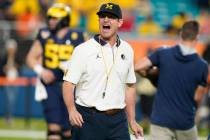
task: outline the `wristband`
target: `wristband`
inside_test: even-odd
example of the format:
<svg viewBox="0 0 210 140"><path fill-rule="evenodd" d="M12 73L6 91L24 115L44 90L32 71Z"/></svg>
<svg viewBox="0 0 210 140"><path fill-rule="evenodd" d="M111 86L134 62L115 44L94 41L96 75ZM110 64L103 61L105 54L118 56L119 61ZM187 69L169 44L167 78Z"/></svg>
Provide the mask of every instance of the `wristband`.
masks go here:
<svg viewBox="0 0 210 140"><path fill-rule="evenodd" d="M36 64L33 69L35 73L39 76L40 76L44 69L40 64Z"/></svg>

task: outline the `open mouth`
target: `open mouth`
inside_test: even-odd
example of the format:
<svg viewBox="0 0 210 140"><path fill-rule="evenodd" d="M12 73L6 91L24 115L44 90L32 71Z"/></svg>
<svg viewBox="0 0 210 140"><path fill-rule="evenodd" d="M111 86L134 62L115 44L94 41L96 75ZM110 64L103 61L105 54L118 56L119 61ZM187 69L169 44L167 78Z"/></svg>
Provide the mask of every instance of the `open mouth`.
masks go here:
<svg viewBox="0 0 210 140"><path fill-rule="evenodd" d="M110 26L108 25L103 25L103 29L108 30L110 29Z"/></svg>

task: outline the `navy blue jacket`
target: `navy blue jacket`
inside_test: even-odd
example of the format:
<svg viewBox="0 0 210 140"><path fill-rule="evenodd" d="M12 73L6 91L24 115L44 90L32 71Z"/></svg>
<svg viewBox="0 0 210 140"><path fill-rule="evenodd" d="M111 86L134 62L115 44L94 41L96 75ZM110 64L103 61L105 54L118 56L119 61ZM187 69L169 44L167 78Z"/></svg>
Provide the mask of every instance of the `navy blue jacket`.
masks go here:
<svg viewBox="0 0 210 140"><path fill-rule="evenodd" d="M172 128L180 130L184 130L194 127L194 120L196 109L196 103L194 99L195 90L197 89L198 85L205 86L207 85L208 66L206 62L196 54L194 54L183 56L179 46L167 48L162 48L153 53L149 57L153 65L159 66L159 74L157 94L155 95L155 99L153 105L153 109L151 117L151 123L165 127Z"/></svg>

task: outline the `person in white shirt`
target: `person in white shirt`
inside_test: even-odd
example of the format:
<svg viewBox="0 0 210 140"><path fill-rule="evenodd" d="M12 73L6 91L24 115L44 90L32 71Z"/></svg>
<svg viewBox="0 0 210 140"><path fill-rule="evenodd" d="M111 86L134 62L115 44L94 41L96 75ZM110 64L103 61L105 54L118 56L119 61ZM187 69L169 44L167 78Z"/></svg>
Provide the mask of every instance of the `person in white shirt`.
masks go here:
<svg viewBox="0 0 210 140"><path fill-rule="evenodd" d="M143 129L137 123L135 119L135 98L136 90L135 86L136 80L133 61L133 51L130 45L126 42L120 39L117 34L118 29L123 23L121 10L118 4L111 3L101 4L100 10L96 13L99 17L99 27L100 33L89 40L76 47L64 75L63 92L63 97L69 113L69 119L73 127L73 140L130 140L127 122L137 138L143 135Z"/></svg>

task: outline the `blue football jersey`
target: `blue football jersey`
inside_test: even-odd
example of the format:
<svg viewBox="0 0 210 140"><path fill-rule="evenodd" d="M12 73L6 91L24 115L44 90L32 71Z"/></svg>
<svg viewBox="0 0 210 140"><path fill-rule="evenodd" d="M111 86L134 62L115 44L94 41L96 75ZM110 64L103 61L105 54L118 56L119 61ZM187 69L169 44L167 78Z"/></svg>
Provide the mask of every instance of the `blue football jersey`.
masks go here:
<svg viewBox="0 0 210 140"><path fill-rule="evenodd" d="M43 54L42 58L43 58L42 62L44 67L48 69L52 70L55 76L57 81L61 81L63 77L63 72L60 67L61 63L70 59L73 51L76 46L84 42L85 40L85 33L80 31L76 30L69 29L65 36L62 39L57 37L55 34L51 34L51 33L47 28L43 28L38 32L37 39L38 40L39 40L43 49Z"/></svg>

